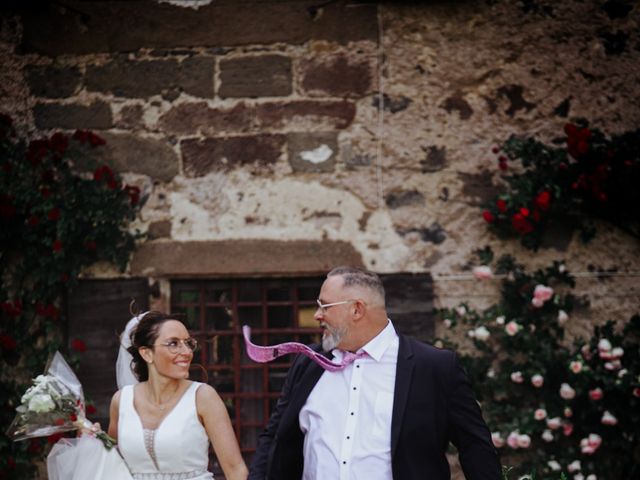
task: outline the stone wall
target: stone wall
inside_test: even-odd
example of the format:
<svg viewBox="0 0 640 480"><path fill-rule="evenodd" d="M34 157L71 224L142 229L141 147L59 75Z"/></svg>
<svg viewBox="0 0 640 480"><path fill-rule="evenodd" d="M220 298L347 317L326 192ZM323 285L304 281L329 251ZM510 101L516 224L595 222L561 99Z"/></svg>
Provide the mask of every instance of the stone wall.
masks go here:
<svg viewBox="0 0 640 480"><path fill-rule="evenodd" d="M512 253L534 268L562 258L573 272L612 270L627 274L640 271L639 243L603 224L589 246L560 231L535 256L512 242L502 243L487 232L480 215L480 205L498 190L499 176L492 148L512 134L532 134L546 140L558 136L567 120L582 116L609 133L637 128L640 118L640 63L639 6L621 0L437 2L335 2L317 9L310 1L218 1L196 9L155 2L67 2L3 12L0 34L2 112L14 115L21 130L35 137L58 129L92 128L109 142L99 157L142 188L144 206L136 226L148 234L131 264L129 274L156 277L318 273L338 262L359 264L384 273L432 272L438 304L453 305L464 299L479 307L495 301L498 283L482 283L450 276L467 272L472 250L490 244L497 253ZM588 322L625 319L637 311L640 292L637 277L581 278L577 289L591 301L591 309L575 312L576 332L584 331ZM98 267L86 275L109 277L115 272Z"/></svg>

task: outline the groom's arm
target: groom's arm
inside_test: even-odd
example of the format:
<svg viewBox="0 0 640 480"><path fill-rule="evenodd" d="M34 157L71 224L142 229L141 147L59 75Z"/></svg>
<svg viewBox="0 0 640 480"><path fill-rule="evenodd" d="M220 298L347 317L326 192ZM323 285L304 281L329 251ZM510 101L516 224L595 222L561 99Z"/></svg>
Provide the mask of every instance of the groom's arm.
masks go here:
<svg viewBox="0 0 640 480"><path fill-rule="evenodd" d="M292 386L296 384L299 374L304 368L308 361L304 355L298 355L289 371L281 394L265 429L259 436L257 448L250 466L250 470L248 480L267 480L270 457L275 446L275 438L283 414L286 410L289 404Z"/></svg>
<svg viewBox="0 0 640 480"><path fill-rule="evenodd" d="M499 480L501 476L501 468L497 453L492 441L490 432L484 420L479 406L476 400L467 376L456 355L451 355L450 362L448 366L448 375L450 379L449 404L449 429L452 443L457 447L460 462L467 480Z"/></svg>

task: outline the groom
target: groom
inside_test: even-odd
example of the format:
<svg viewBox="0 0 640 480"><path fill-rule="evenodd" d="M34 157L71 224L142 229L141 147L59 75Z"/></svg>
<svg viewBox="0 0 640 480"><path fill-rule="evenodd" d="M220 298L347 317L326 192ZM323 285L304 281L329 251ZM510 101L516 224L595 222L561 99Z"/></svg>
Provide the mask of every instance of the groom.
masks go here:
<svg viewBox="0 0 640 480"><path fill-rule="evenodd" d="M500 465L490 435L465 374L453 352L437 349L397 333L386 314L384 289L377 274L350 267L338 267L331 271L322 285L315 318L323 329L322 349L332 354L333 362L349 364L339 372L326 371L307 357L299 355L291 367L280 398L265 430L261 435L249 476L250 480L392 480L450 480L449 466L445 454L450 441L457 447L460 461L467 480L500 480Z"/></svg>

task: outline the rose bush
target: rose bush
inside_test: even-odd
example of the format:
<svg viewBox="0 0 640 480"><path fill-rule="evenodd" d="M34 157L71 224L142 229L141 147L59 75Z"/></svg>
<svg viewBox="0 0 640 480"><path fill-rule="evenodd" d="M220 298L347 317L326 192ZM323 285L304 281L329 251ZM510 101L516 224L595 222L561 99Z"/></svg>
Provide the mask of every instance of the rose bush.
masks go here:
<svg viewBox="0 0 640 480"><path fill-rule="evenodd" d="M71 291L81 270L96 261L106 261L125 268L136 237L129 232L130 221L134 219L140 204L140 189L135 186L122 185L121 178L106 165L96 165L89 171L77 167L91 161L90 151L103 145L105 141L92 132L78 131L71 135L56 133L47 138L28 141L17 136L10 118L0 114L0 242L1 246L0 267L2 274L0 286L0 385L0 425L4 432L12 419L30 379L42 371L50 354L61 347L64 318L64 297ZM0 479L30 479L34 461L44 453L43 442L39 439L15 443L3 435L0 439ZM68 344L76 354L87 349L82 339L75 339ZM46 398L33 399L43 409L46 405Z"/></svg>
<svg viewBox="0 0 640 480"><path fill-rule="evenodd" d="M569 123L564 127L566 137L554 141L555 145L548 145L531 138L510 137L500 149L493 149L498 155L498 166L504 174L505 190L486 205L482 215L493 231L502 236L518 236L524 246L534 249L539 247L549 226L560 225L564 228L578 228L586 242L595 235L594 217L608 221L636 238L640 238L640 189L636 188L640 181L640 130L609 137L597 129L590 130L585 121L578 124Z"/></svg>
<svg viewBox="0 0 640 480"><path fill-rule="evenodd" d="M552 266L529 273L511 257L504 256L496 262L495 274L503 274L500 302L484 311L475 311L465 304L458 307L439 311L446 333L438 341L444 346L467 352L453 338L473 343L473 353L460 356L481 403L495 445L501 453L503 463L517 466L511 471L517 477L534 473L537 480L557 480L562 473L569 479L614 480L640 478L640 316L635 316L617 328L612 320L594 329L591 338L567 342L564 328L571 324L571 313L577 301L571 292L575 282L562 263L554 262ZM488 265L487 250L483 250L484 263ZM480 328L487 333L480 336L476 334Z"/></svg>

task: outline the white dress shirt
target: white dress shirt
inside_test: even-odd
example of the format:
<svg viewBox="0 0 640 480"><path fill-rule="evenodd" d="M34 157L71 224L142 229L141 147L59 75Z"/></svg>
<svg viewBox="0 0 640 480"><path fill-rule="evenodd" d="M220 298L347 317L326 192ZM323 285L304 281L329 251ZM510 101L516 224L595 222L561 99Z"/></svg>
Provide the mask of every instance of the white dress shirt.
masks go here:
<svg viewBox="0 0 640 480"><path fill-rule="evenodd" d="M299 414L300 428L305 435L303 448L304 458L303 480L392 480L390 445L393 398L399 340L391 321L380 333L357 352L365 351L368 355L357 360L339 372L324 371ZM340 362L344 353L338 349L332 351L335 361Z"/></svg>

